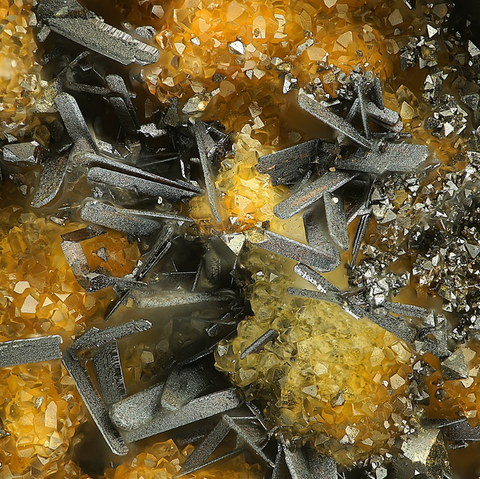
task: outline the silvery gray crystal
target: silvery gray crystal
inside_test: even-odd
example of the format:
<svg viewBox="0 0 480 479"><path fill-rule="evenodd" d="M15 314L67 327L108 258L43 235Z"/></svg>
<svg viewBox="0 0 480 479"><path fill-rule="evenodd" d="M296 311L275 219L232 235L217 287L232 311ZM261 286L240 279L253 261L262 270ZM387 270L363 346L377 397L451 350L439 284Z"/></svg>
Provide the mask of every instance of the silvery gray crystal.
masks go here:
<svg viewBox="0 0 480 479"><path fill-rule="evenodd" d="M451 355L442 361L441 362L441 367L442 375L445 380L451 380L468 379L468 368L465 357L463 353L462 348L457 348L457 350Z"/></svg>
<svg viewBox="0 0 480 479"><path fill-rule="evenodd" d="M327 225L324 216L321 211L317 210L306 210L303 216L303 220L307 244L317 250L330 259L330 263L329 270L333 270L340 265L340 255L331 238L327 231Z"/></svg>
<svg viewBox="0 0 480 479"><path fill-rule="evenodd" d="M73 166L84 166L88 167L99 166L103 166L109 169L116 170L126 174L130 174L139 178L143 178L149 180L177 188L181 188L198 193L202 193L202 190L196 185L185 181L179 180L178 181L163 177L121 161L89 152L82 152L84 151L74 154L72 160Z"/></svg>
<svg viewBox="0 0 480 479"><path fill-rule="evenodd" d="M87 200L80 209L80 216L83 221L87 221L101 226L124 232L132 236L149 236L159 231L162 227L159 220L166 220L180 222L192 222L189 218L169 213L162 213L155 211L136 210L117 207L106 203L94 200Z"/></svg>
<svg viewBox="0 0 480 479"><path fill-rule="evenodd" d="M142 197L161 197L173 201L179 201L184 198L190 198L196 195L195 192L152 181L147 179L137 177L127 174L99 167L93 167L88 170L87 178L91 181L104 184L108 186L125 189L133 192Z"/></svg>
<svg viewBox="0 0 480 479"><path fill-rule="evenodd" d="M300 90L298 96L298 103L300 107L334 129L338 132L346 136L365 148L369 149L371 146L371 142L357 132L357 130L348 122L328 109L319 102L311 98L302 90Z"/></svg>
<svg viewBox="0 0 480 479"><path fill-rule="evenodd" d="M324 195L325 215L329 232L332 239L337 245L341 249L345 251L349 249L348 225L344 205L343 198L337 195L333 195L329 192L325 192Z"/></svg>
<svg viewBox="0 0 480 479"><path fill-rule="evenodd" d="M382 175L388 172L405 173L414 171L429 157L429 149L427 145L420 145L403 142L399 143L387 142L380 140L374 142L371 150L367 152L359 151L355 155L340 157L335 160L335 167L344 170L350 170Z"/></svg>
<svg viewBox="0 0 480 479"><path fill-rule="evenodd" d="M183 464L180 473L173 477L181 477L191 472L199 469L205 465L209 458L228 434L231 430L230 427L224 419L221 419L218 423L199 445L195 449L188 457Z"/></svg>
<svg viewBox="0 0 480 479"><path fill-rule="evenodd" d="M154 416L158 413L161 407L160 402L164 384L163 382L152 386L140 392L130 396L110 406L109 413L110 419L117 428L124 430L133 430L138 428L152 420Z"/></svg>
<svg viewBox="0 0 480 479"><path fill-rule="evenodd" d="M221 302L230 302L234 300L235 295L232 291L228 290L219 291L211 293L176 291L152 291L154 290L141 291L137 290L130 294L138 308L159 308L186 305Z"/></svg>
<svg viewBox="0 0 480 479"><path fill-rule="evenodd" d="M337 479L338 475L337 465L335 459L332 457L319 454L315 449L311 447L307 447L307 455L311 473L314 479Z"/></svg>
<svg viewBox="0 0 480 479"><path fill-rule="evenodd" d="M82 365L74 352L70 350L66 350L63 360L63 364L74 381L78 391L98 428L113 453L120 456L126 455L128 451L123 439L110 421L106 407L94 386L86 370Z"/></svg>
<svg viewBox="0 0 480 479"><path fill-rule="evenodd" d="M281 219L287 219L311 205L323 197L324 193L333 191L345 184L356 176L356 174L344 171L327 171L325 174L304 186L280 203L274 207L274 214Z"/></svg>
<svg viewBox="0 0 480 479"><path fill-rule="evenodd" d="M107 408L112 404L118 402L126 397L126 390L119 353L118 346L116 341L110 341L97 349L93 358L94 366L100 394Z"/></svg>
<svg viewBox="0 0 480 479"><path fill-rule="evenodd" d="M78 150L83 152L96 152L96 145L93 139L90 131L86 123L76 100L73 96L67 93L59 93L55 99L55 103L68 133Z"/></svg>
<svg viewBox="0 0 480 479"><path fill-rule="evenodd" d="M441 430L445 439L449 441L462 442L480 442L480 426L473 427L468 423L466 419L462 419L457 421L451 422L441 426Z"/></svg>
<svg viewBox="0 0 480 479"><path fill-rule="evenodd" d="M35 193L31 203L32 208L39 208L44 206L51 202L56 197L60 190L67 170L69 154L57 154L49 157L47 161L43 162L43 167Z"/></svg>
<svg viewBox="0 0 480 479"><path fill-rule="evenodd" d="M308 265L321 272L332 271L332 258L330 255L304 244L267 230L258 230L254 232L249 232L248 237L249 242L269 251Z"/></svg>
<svg viewBox="0 0 480 479"><path fill-rule="evenodd" d="M127 443L133 442L195 422L222 413L240 406L242 401L236 388L225 389L195 399L179 410L173 411L162 409L146 424L134 430L125 432L123 437Z"/></svg>
<svg viewBox="0 0 480 479"><path fill-rule="evenodd" d="M329 291L340 292L339 288L325 278L319 273L306 265L301 263L294 266L294 271L301 277L305 280L309 282L317 288L321 292L325 293Z"/></svg>
<svg viewBox="0 0 480 479"><path fill-rule="evenodd" d="M34 165L38 163L36 152L39 145L35 140L30 142L18 143L5 145L2 149L3 153L3 161L19 165L20 166L29 166Z"/></svg>
<svg viewBox="0 0 480 479"><path fill-rule="evenodd" d="M285 460L285 456L281 442L277 440L277 451L276 455L273 469L271 479L288 479L288 469Z"/></svg>
<svg viewBox="0 0 480 479"><path fill-rule="evenodd" d="M407 437L402 446L402 451L406 459L412 463L413 467L419 474L423 474L427 477L434 479L441 479L445 477L452 477L452 473L448 454L440 430L436 428L426 428L424 429L419 427L415 432Z"/></svg>
<svg viewBox="0 0 480 479"><path fill-rule="evenodd" d="M219 211L218 193L215 184L215 180L213 172L213 167L211 158L208 158L207 154L210 149L208 146L208 140L212 141L211 137L208 135L206 127L204 123L196 120L193 126L198 148L202 170L204 176L206 192L214 218L217 222L221 222L221 217Z"/></svg>
<svg viewBox="0 0 480 479"><path fill-rule="evenodd" d="M385 108L383 97L382 86L380 78L376 76L374 80L374 82L372 88L373 97L375 105L381 110L384 110Z"/></svg>
<svg viewBox="0 0 480 479"><path fill-rule="evenodd" d="M285 461L291 476L291 479L314 479L314 477L311 473L305 448L301 448L297 446L295 450L293 451L287 446L283 440L281 441L285 457Z"/></svg>
<svg viewBox="0 0 480 479"><path fill-rule="evenodd" d="M62 341L61 336L55 335L23 339L0 342L0 367L6 367L38 362L53 360L62 358L62 352L60 348Z"/></svg>
<svg viewBox="0 0 480 479"><path fill-rule="evenodd" d="M355 264L359 251L360 253L360 248L365 236L366 231L371 218L371 212L360 216L354 236L352 248L352 256L351 265L353 266Z"/></svg>
<svg viewBox="0 0 480 479"><path fill-rule="evenodd" d="M258 352L267 344L275 340L278 336L278 332L272 329L269 329L263 334L259 337L251 344L244 349L240 355L240 359L244 359L247 355Z"/></svg>
<svg viewBox="0 0 480 479"><path fill-rule="evenodd" d="M386 310L392 313L397 314L404 316L416 318L426 318L430 314L430 310L422 307L406 304L387 301L382 305Z"/></svg>
<svg viewBox="0 0 480 479"><path fill-rule="evenodd" d="M135 275L136 279L142 280L150 273L153 268L163 256L167 253L170 248L172 244L171 240L174 233L174 229L171 225L167 225L162 228L161 232L156 241L154 245L149 253L147 258L141 265Z"/></svg>
<svg viewBox="0 0 480 479"><path fill-rule="evenodd" d="M353 304L338 292L330 290L326 292L308 290L304 289L289 287L287 290L288 294L318 300L330 302L337 304L355 319L360 319L367 316L367 312L365 309L358 305Z"/></svg>
<svg viewBox="0 0 480 479"><path fill-rule="evenodd" d="M131 131L135 131L139 129L140 125L138 121L137 113L131 100L131 96L128 90L124 80L121 76L112 74L105 76L106 85L110 91L109 92L108 98L121 122L127 126Z"/></svg>
<svg viewBox="0 0 480 479"><path fill-rule="evenodd" d="M259 424L260 424L266 432L269 429L265 422L265 419L260 409L253 403L249 401L246 401L245 405L246 405L254 415Z"/></svg>
<svg viewBox="0 0 480 479"><path fill-rule="evenodd" d="M126 336L140 332L144 332L152 327L152 323L150 321L143 319L138 320L134 320L118 325L100 329L93 327L88 330L76 340L74 342L71 347L72 350L77 351L90 348L97 348L103 346L111 341L115 341Z"/></svg>
<svg viewBox="0 0 480 479"><path fill-rule="evenodd" d="M288 185L293 184L299 181L308 173L317 157L320 150L321 140L315 139L259 157L256 168L259 173L268 174L271 178L272 185L278 185L283 184Z"/></svg>
<svg viewBox="0 0 480 479"><path fill-rule="evenodd" d="M204 364L199 363L195 363L185 367L176 367L172 369L165 382L161 398L161 406L166 409L171 410L177 410L184 406L194 399L206 393L212 386L211 377L211 372L206 369Z"/></svg>
<svg viewBox="0 0 480 479"><path fill-rule="evenodd" d="M378 107L372 102L367 102L366 109L370 120L386 129L390 129L394 128L396 132L401 123L401 129L403 129L403 125L400 120L400 115L396 112L385 107L382 109Z"/></svg>
<svg viewBox="0 0 480 479"><path fill-rule="evenodd" d="M352 75L354 86L357 96L363 127L365 137L369 142L371 139L371 133L368 121L367 102L365 92L365 88L364 81L362 77L358 77L356 78Z"/></svg>
<svg viewBox="0 0 480 479"><path fill-rule="evenodd" d="M49 29L83 46L125 65L133 63L141 65L148 65L156 62L160 56L157 49L134 38L130 35L108 24L91 12L87 11L76 2L69 0L67 5L59 0L43 0L36 11L38 19L46 30L46 34L39 39L44 41Z"/></svg>
<svg viewBox="0 0 480 479"><path fill-rule="evenodd" d="M223 419L229 426L233 430L237 433L237 437L243 441L263 462L271 467L275 466L274 465L262 450L262 448L258 445L265 441L266 435L264 431L256 428L249 432L249 428L241 425L237 423L234 419L227 415L223 415Z"/></svg>
<svg viewBox="0 0 480 479"><path fill-rule="evenodd" d="M147 124L141 125L138 131L144 135L145 137L152 138L157 138L169 136L167 130L160 128L155 125L155 123L149 123Z"/></svg>

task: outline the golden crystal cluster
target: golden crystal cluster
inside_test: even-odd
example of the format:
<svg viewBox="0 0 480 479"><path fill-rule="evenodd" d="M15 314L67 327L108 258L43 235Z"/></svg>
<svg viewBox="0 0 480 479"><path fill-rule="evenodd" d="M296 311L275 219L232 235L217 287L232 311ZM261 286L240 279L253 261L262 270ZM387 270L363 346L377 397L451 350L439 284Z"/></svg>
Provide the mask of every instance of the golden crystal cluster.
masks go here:
<svg viewBox="0 0 480 479"><path fill-rule="evenodd" d="M72 222L62 226L19 206L11 205L0 208L0 254L0 333L3 340L20 338L42 334L59 334L66 339L75 337L85 329L85 322L99 318L115 295L110 290L89 294L79 285L61 249L61 235L82 227L82 225ZM123 275L132 271L138 257L138 248L127 241L126 237L113 232L84 244L87 256L93 268L100 266L116 275ZM104 247L109 260L101 259L95 252Z"/></svg>
<svg viewBox="0 0 480 479"><path fill-rule="evenodd" d="M0 417L3 427L10 434L0 439L0 447L1 477L7 479L15 477L46 477L62 469L65 456L75 433L80 424L86 420L86 412L73 381L63 368L59 360L45 363L5 368L1 369L0 386Z"/></svg>
<svg viewBox="0 0 480 479"><path fill-rule="evenodd" d="M355 320L336 305L291 296L286 292L292 281L290 270L293 264L274 255L253 251L244 260L244 266L254 273L255 282L250 291L250 298L254 316L246 319L239 324L237 338L222 342L216 352L216 366L244 389L247 399L256 399L262 402L272 423L291 439L309 440L323 453L333 456L339 464L348 465L374 454L384 454L392 450L396 437L409 431L408 420L413 414L412 404L407 397L413 356L408 345L367 319ZM275 341L266 345L260 352L250 354L241 360L240 355L252 342L270 328L281 332Z"/></svg>
<svg viewBox="0 0 480 479"><path fill-rule="evenodd" d="M407 8L393 10L384 7L382 1L347 1L321 0L273 2L238 0L221 2L193 0L181 0L160 5L150 2L151 13L159 18L155 25L161 28L156 40L161 48L161 58L157 65L146 70L146 78L149 90L161 100L168 100L174 96L187 99L184 111L205 112L205 117L221 121L230 129L249 123L264 140L273 140L279 133L278 110L287 103L282 88L285 75L290 73L304 85L320 78L329 93L334 94L338 78L328 69L319 73L319 65L336 64L348 75L357 64L362 64L383 78L389 77L394 69L387 53L396 53L399 48L394 39L385 41L386 34L395 27L404 25L410 20ZM363 21L366 15L372 16L373 11L381 24L383 34L375 23ZM259 114L252 113L252 106Z"/></svg>
<svg viewBox="0 0 480 479"><path fill-rule="evenodd" d="M155 443L142 452L135 456L127 459L115 469L106 469L105 479L145 479L170 478L179 472L184 461L194 450L193 446L187 446L183 450L178 448L174 441L168 440L169 441ZM189 474L185 476L194 479L222 479L226 477L233 479L260 479L263 475L261 469L258 465L252 465L247 463L244 456L241 455L228 460L220 464L212 466L202 471Z"/></svg>
<svg viewBox="0 0 480 479"><path fill-rule="evenodd" d="M0 120L2 127L1 138L5 132L17 135L23 135L31 126L27 120L31 120L31 108L41 91L40 65L35 61L34 52L38 49L33 28L36 21L32 12L33 0L1 0L0 5Z"/></svg>

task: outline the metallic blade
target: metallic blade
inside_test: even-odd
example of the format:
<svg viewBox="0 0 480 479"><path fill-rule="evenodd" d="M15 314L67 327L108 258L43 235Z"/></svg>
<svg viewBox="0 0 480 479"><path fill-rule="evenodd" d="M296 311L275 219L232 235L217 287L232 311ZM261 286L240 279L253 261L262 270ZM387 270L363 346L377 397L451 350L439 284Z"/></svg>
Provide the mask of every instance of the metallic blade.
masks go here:
<svg viewBox="0 0 480 479"><path fill-rule="evenodd" d="M103 346L111 341L115 341L123 337L140 332L144 332L152 327L152 323L150 321L144 319L134 320L118 325L100 329L93 327L88 330L72 343L71 349L75 351L92 348L97 348Z"/></svg>
<svg viewBox="0 0 480 479"><path fill-rule="evenodd" d="M302 90L300 90L298 96L298 105L307 112L314 116L334 129L338 132L346 136L360 145L367 149L371 148L371 142L357 132L357 131L351 124L322 105L322 104L311 98Z"/></svg>
<svg viewBox="0 0 480 479"><path fill-rule="evenodd" d="M61 336L55 335L50 336L22 339L0 342L0 367L6 367L38 362L53 360L62 358L62 352L60 348L62 341Z"/></svg>
<svg viewBox="0 0 480 479"><path fill-rule="evenodd" d="M93 358L94 367L101 396L107 408L112 404L118 402L126 397L126 389L122 370L117 342L111 341L98 348Z"/></svg>
<svg viewBox="0 0 480 479"><path fill-rule="evenodd" d="M78 391L98 428L113 453L120 456L126 455L128 450L122 438L111 422L108 415L106 407L92 383L85 368L81 365L74 351L67 350L64 356L63 363L68 372L75 382Z"/></svg>
<svg viewBox="0 0 480 479"><path fill-rule="evenodd" d="M335 190L357 176L356 174L344 171L327 171L326 173L303 187L283 201L274 207L274 214L281 219L287 219L298 213L322 198L325 192L330 192Z"/></svg>
<svg viewBox="0 0 480 479"><path fill-rule="evenodd" d="M123 437L127 443L133 442L192 423L222 413L240 406L242 401L236 388L232 388L215 392L195 399L181 409L174 411L170 411L163 409L146 424L134 430L125 432Z"/></svg>

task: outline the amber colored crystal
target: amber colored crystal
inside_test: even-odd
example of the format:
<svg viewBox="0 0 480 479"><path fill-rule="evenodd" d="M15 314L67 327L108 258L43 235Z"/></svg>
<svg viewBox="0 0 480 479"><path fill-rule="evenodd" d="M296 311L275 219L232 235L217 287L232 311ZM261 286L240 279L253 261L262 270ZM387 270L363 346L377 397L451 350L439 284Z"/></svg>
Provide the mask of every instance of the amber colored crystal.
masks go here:
<svg viewBox="0 0 480 479"><path fill-rule="evenodd" d="M59 360L45 363L0 369L0 416L2 427L9 435L0 438L0 457L2 477L45 477L62 469L64 457L78 426L86 419L84 406L78 394L73 381L61 365Z"/></svg>
<svg viewBox="0 0 480 479"><path fill-rule="evenodd" d="M413 355L408 345L367 319L355 320L336 305L290 296L285 289L293 282L289 272L290 262L268 254L253 251L244 260L244 265L252 271L255 282L251 290L251 305L255 315L239 323L237 338L222 342L216 353L216 367L227 374L233 383L242 387L248 399L258 399L263 402L268 418L290 438L301 442L307 439L322 452L334 456L338 463L348 466L373 454L385 454L393 449L395 438L409 430L409 418L413 413L413 407L407 395ZM279 337L260 351L240 359L241 352L269 328L279 332Z"/></svg>
<svg viewBox="0 0 480 479"><path fill-rule="evenodd" d="M160 442L148 447L136 456L127 458L116 469L106 469L105 479L145 479L170 478L179 472L184 461L194 450L193 446L188 446L182 450L177 447L173 441L169 440L165 442ZM233 479L261 479L263 475L260 466L248 464L242 455L200 470L184 476L193 479L222 479L227 477Z"/></svg>
<svg viewBox="0 0 480 479"><path fill-rule="evenodd" d="M264 128L273 140L278 133L278 109L287 102L282 87L286 74L292 74L302 87L320 77L327 93L334 95L337 81L330 71L323 71L328 64L338 65L347 75L359 64L385 78L392 74L393 68L389 54L398 52L399 48L395 41L384 42L385 35L394 30L387 17L392 11L383 7L381 1L342 1L320 0L273 2L238 0L225 0L221 2L190 0L178 0L163 5L161 16L152 11L153 24L161 31L156 38L161 50L161 58L157 64L146 69L146 80L150 91L163 101L176 96L186 99L199 94L211 102L208 106L203 105L200 111L205 110L206 117L221 121L230 129L249 123L256 129ZM263 109L261 116L251 114L251 105L256 105ZM383 29L370 20L375 8ZM410 20L405 7L402 25Z"/></svg>
<svg viewBox="0 0 480 479"><path fill-rule="evenodd" d="M0 209L0 246L2 253L0 258L0 333L2 340L19 338L42 334L60 334L65 338L76 336L84 329L86 321L96 319L115 296L111 289L103 290L93 294L86 293L76 280L60 246L62 234L81 228L81 224L70 222L63 227L14 205ZM101 267L116 276L127 274L133 270L139 255L137 246L128 242L125 236L115 232L111 232L86 242L85 251L91 261L90 267L94 269ZM107 261L102 260L95 252L103 248L107 257Z"/></svg>
<svg viewBox="0 0 480 479"><path fill-rule="evenodd" d="M21 135L34 124L28 124L31 120L31 108L42 89L42 82L40 76L40 65L35 61L34 56L37 46L34 32L32 27L36 21L32 12L33 0L0 0L0 120L3 132L8 132L12 134ZM0 137L4 136L0 132Z"/></svg>

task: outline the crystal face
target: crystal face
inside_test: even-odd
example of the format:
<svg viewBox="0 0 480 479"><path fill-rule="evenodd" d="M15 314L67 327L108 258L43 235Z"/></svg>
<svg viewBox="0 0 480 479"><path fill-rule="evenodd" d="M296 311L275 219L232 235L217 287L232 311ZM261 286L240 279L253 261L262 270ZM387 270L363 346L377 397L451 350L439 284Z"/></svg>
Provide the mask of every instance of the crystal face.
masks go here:
<svg viewBox="0 0 480 479"><path fill-rule="evenodd" d="M478 440L478 203L480 54L475 7L453 2L338 0L264 2L233 0L116 1L10 0L0 4L0 177L3 183L0 204L0 389L0 477L170 478L177 477L299 478L326 477L414 478L474 477Z"/></svg>

